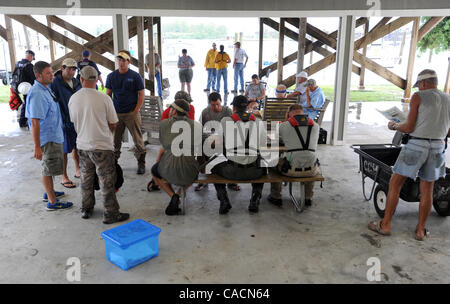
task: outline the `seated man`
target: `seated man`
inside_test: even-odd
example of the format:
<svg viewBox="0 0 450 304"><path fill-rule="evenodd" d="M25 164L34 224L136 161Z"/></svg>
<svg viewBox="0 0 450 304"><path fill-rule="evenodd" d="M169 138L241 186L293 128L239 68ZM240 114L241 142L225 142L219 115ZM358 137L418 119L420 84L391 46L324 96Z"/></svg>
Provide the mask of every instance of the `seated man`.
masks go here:
<svg viewBox="0 0 450 304"><path fill-rule="evenodd" d="M287 89L285 85L283 84L279 84L276 88L276 98L286 98L287 94Z"/></svg>
<svg viewBox="0 0 450 304"><path fill-rule="evenodd" d="M306 97L307 99L306 106L303 102L302 105L304 108L304 113L310 118L314 120L319 114L321 112L312 108L317 109L323 108L322 107L325 102L325 97L324 93L322 89L316 85L316 81L313 79L309 79L306 83L307 87L306 92ZM307 106L306 108L304 107Z"/></svg>
<svg viewBox="0 0 450 304"><path fill-rule="evenodd" d="M256 102L260 105L265 96L265 88L264 84L260 82L258 75L254 74L252 76L252 83L249 84L246 89L245 92L244 96L248 99L248 102Z"/></svg>
<svg viewBox="0 0 450 304"><path fill-rule="evenodd" d="M294 92L291 93L287 95L287 98L297 98L299 95L300 100L300 104L306 102L306 82L308 78L308 76L307 72L303 71L304 72L301 72L296 75L297 81L296 87L294 91Z"/></svg>
<svg viewBox="0 0 450 304"><path fill-rule="evenodd" d="M232 104L234 114L228 117L224 117L221 121L224 137L224 149L227 160L214 166L211 172L231 180L250 180L260 178L264 173L264 168L259 167L257 160L259 159L259 152L258 147L262 146L267 139L265 130L262 126L261 120L252 115L247 112L248 102L246 97L241 95L234 97ZM225 184L215 184L218 198L220 202L219 214L226 214L232 207L228 198ZM252 183L252 194L248 210L254 213L258 212L261 195L264 183Z"/></svg>
<svg viewBox="0 0 450 304"><path fill-rule="evenodd" d="M279 130L280 141L284 143L286 150L277 167L281 174L293 177L305 177L314 176L320 173L319 171L318 162L316 151L319 133L319 125L305 115L302 106L297 104L290 106L287 115L287 120L280 125ZM277 206L282 206L281 191L281 183L271 183L271 192L268 198L269 202ZM305 205L310 207L313 193L314 182L305 182Z"/></svg>
<svg viewBox="0 0 450 304"><path fill-rule="evenodd" d="M183 186L186 190L197 179L199 171L199 165L196 159L196 155L201 144L201 124L186 117L189 110L189 103L181 99L177 99L171 106L170 118L162 121L160 125L160 140L162 147L157 157L157 160L151 171L154 179L159 186L172 198L165 211L166 215L176 215L181 211L178 206L179 204L179 193L175 193L171 185L173 184ZM172 132L173 127L178 132Z"/></svg>

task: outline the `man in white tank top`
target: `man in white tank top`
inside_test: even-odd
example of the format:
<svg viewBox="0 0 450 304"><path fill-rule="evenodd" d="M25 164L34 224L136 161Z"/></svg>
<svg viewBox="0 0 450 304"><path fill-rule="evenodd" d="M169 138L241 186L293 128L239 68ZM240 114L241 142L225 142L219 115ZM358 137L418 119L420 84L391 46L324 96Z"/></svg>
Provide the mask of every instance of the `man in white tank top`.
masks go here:
<svg viewBox="0 0 450 304"><path fill-rule="evenodd" d="M388 129L395 130L411 135L410 139L407 144L403 147L393 168L394 173L390 181L386 204L385 215L382 221L369 223L369 229L383 235L390 235L391 221L398 202L401 188L408 177L414 179L419 175L421 196L419 210L419 218L415 233L416 240L422 241L427 234L425 226L433 201L433 192L434 182L445 175L445 147L444 139L449 135L450 121L450 95L437 90L437 75L435 71L427 69L419 73L417 80L414 86L419 88L419 92L415 93L411 99L409 112L407 120L401 124L391 121L388 125Z"/></svg>

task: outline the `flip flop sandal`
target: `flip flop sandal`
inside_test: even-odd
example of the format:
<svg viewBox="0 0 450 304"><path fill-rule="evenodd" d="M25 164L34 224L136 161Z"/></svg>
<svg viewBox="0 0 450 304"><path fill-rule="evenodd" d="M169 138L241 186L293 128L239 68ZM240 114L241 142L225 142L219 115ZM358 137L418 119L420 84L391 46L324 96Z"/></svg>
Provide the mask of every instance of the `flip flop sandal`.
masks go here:
<svg viewBox="0 0 450 304"><path fill-rule="evenodd" d="M240 191L241 189L239 185L237 184L228 184L228 188L234 191Z"/></svg>
<svg viewBox="0 0 450 304"><path fill-rule="evenodd" d="M194 190L196 191L200 191L208 186L206 185L208 184L198 184L195 188Z"/></svg>
<svg viewBox="0 0 450 304"><path fill-rule="evenodd" d="M159 187L153 179L148 183L147 187L147 191L149 192L158 191L161 189Z"/></svg>
<svg viewBox="0 0 450 304"><path fill-rule="evenodd" d="M390 232L386 232L382 230L381 225L381 221L378 222L374 221L373 221L368 224L368 229L381 235L386 236L390 236L391 234Z"/></svg>
<svg viewBox="0 0 450 304"><path fill-rule="evenodd" d="M429 229L428 231L425 227L424 229L424 236L421 238L417 236L417 228L415 231L415 236L414 238L418 241L424 241L424 239L430 235Z"/></svg>
<svg viewBox="0 0 450 304"><path fill-rule="evenodd" d="M72 188L76 188L76 185L71 181L66 182L60 184L66 188L70 188L68 189Z"/></svg>

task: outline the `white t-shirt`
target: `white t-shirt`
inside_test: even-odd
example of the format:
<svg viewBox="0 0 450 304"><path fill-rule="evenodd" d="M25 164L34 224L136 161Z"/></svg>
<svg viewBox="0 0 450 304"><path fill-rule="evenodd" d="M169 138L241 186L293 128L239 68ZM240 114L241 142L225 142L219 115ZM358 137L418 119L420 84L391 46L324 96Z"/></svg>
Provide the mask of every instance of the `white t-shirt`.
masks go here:
<svg viewBox="0 0 450 304"><path fill-rule="evenodd" d="M296 91L301 93L300 98L300 103L303 103L307 101L306 94L306 90L307 86L306 85L306 81L304 82L299 84L298 82L295 89L295 91Z"/></svg>
<svg viewBox="0 0 450 304"><path fill-rule="evenodd" d="M109 128L109 124L118 123L118 118L112 100L108 95L99 92L95 89L83 88L71 96L68 104L71 120L74 124L77 135L77 148L86 151L103 150L114 151L113 134Z"/></svg>
<svg viewBox="0 0 450 304"><path fill-rule="evenodd" d="M235 51L235 55L236 63L245 63L244 58L248 58L248 57L245 51L241 48L237 48Z"/></svg>

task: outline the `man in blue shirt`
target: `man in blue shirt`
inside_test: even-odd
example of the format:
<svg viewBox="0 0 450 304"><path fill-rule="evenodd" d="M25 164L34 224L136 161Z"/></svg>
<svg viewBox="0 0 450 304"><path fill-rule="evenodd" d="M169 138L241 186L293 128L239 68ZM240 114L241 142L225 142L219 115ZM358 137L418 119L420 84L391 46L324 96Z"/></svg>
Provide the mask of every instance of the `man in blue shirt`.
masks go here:
<svg viewBox="0 0 450 304"><path fill-rule="evenodd" d="M43 197L44 201L48 201L47 208L49 210L65 209L71 207L73 203L60 201L58 197L62 197L64 192L54 192L53 177L63 173L63 153L62 144L64 140L61 115L58 103L54 100L54 96L48 87L52 82L53 76L50 64L40 61L35 64L34 69L36 80L27 97L26 117L28 118L29 126L32 132L32 136L34 143L34 157L39 160L42 160L42 182L46 192Z"/></svg>
<svg viewBox="0 0 450 304"><path fill-rule="evenodd" d="M130 131L135 145L134 154L138 162L138 167L137 174L145 174L145 161L146 151L141 130L141 117L139 111L144 102L145 94L144 82L141 76L136 72L129 69L131 54L127 51L123 50L116 56L118 60L119 68L107 76L106 85L106 93L112 98L119 120L114 136L114 142L116 159L119 159L123 134L126 128Z"/></svg>
<svg viewBox="0 0 450 304"><path fill-rule="evenodd" d="M94 61L90 60L91 58L91 53L88 49L82 51L82 60L77 63L78 73L77 78L80 82L80 74L82 69L87 66L91 66L96 69L96 70L98 74L98 80L101 84L102 90L104 90L104 85L103 80L101 76L101 73L97 65ZM97 85L96 84L96 89L98 89Z"/></svg>
<svg viewBox="0 0 450 304"><path fill-rule="evenodd" d="M306 102L301 102L301 104L304 108L304 114L308 115L309 118L314 120L319 115L319 111L312 109L318 109L322 108L322 107L325 102L325 96L323 90L317 86L315 79L309 79L306 83L307 88L306 89Z"/></svg>
<svg viewBox="0 0 450 304"><path fill-rule="evenodd" d="M62 64L61 70L55 73L53 81L50 86L59 104L62 116L64 140L63 146L64 158L64 171L62 177L62 185L67 188L75 188L76 186L70 179L67 173L67 169L68 159L67 154L71 153L74 161L76 173L75 174L75 178L80 178L79 158L76 145L77 134L70 118L68 104L71 97L74 93L81 89L81 83L74 76L77 69L77 64L75 60L71 58L66 58Z"/></svg>

